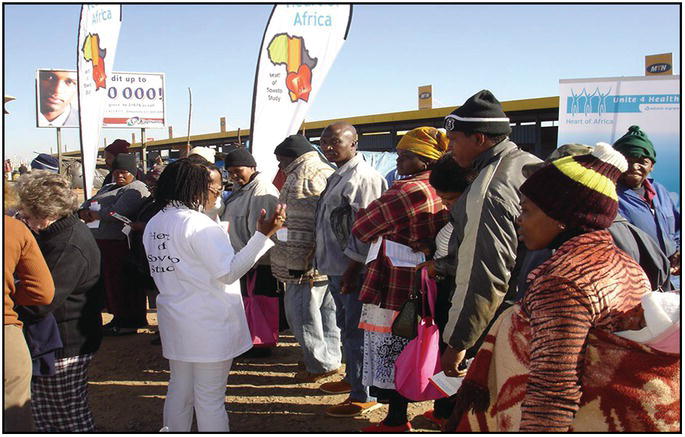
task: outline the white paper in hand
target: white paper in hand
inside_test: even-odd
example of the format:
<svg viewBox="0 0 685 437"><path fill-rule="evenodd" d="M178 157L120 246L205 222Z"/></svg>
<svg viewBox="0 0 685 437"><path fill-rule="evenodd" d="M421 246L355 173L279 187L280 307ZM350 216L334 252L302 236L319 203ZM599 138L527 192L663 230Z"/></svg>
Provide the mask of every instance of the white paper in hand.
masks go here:
<svg viewBox="0 0 685 437"><path fill-rule="evenodd" d="M445 395L449 397L456 393L463 381L464 377L450 377L445 375L444 371L441 372L429 378L430 382L441 392Z"/></svg>
<svg viewBox="0 0 685 437"><path fill-rule="evenodd" d="M101 205L96 201L92 201L89 208L92 211L96 211L96 212L101 210ZM100 222L100 220L95 220L88 223L87 224L88 227L94 229L99 228Z"/></svg>
<svg viewBox="0 0 685 437"><path fill-rule="evenodd" d="M287 228L283 227L276 231L276 233L277 239L283 242L287 242L288 240L288 233Z"/></svg>
<svg viewBox="0 0 685 437"><path fill-rule="evenodd" d="M421 252L415 252L408 246L388 240L385 247L385 254L390 260L393 266L398 267L415 267L419 264L425 262L425 255Z"/></svg>
<svg viewBox="0 0 685 437"><path fill-rule="evenodd" d="M365 264L367 264L376 259L378 256L382 241L382 238L379 238L370 245Z"/></svg>
<svg viewBox="0 0 685 437"><path fill-rule="evenodd" d="M132 229L130 225L129 224L125 224L122 229L122 233L127 236L126 237L129 249L131 248L130 235L130 233Z"/></svg>

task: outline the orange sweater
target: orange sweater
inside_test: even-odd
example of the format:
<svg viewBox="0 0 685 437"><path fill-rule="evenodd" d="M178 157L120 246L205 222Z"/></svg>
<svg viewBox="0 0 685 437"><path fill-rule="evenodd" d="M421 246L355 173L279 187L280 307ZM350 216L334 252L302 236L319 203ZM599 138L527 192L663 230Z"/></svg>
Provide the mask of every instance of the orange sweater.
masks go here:
<svg viewBox="0 0 685 437"><path fill-rule="evenodd" d="M4 325L12 325L23 326L14 309L14 305L46 305L51 303L54 295L55 288L51 274L34 237L26 226L22 222L4 215Z"/></svg>

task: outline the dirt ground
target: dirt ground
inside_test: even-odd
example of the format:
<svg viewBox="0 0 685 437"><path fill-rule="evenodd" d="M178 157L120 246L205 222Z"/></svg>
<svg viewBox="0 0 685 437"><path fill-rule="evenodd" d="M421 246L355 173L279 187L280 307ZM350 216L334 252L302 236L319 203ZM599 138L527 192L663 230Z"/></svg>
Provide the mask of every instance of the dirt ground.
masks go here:
<svg viewBox="0 0 685 437"><path fill-rule="evenodd" d="M330 432L341 433L356 432L363 427L382 420L388 411L386 405L359 418L333 418L325 416L324 412L327 407L343 401L347 395L329 395L317 390L321 382L334 381L342 376L333 376L316 383L299 383L292 379L297 370L297 361L301 359L300 347L287 330L281 334L281 341L269 358L239 358L234 361L228 380L226 395L226 405L232 432L243 433L255 432L298 433ZM98 432L157 432L162 426L162 413L169 375L168 361L161 356L161 346L150 345L156 323L155 310L149 310L150 329L139 330L137 335L105 338L89 369L89 400L95 418L96 428ZM438 428L420 415L432 407L432 402L410 403L409 418L415 431L437 432ZM107 314L103 314L105 324L112 318Z"/></svg>

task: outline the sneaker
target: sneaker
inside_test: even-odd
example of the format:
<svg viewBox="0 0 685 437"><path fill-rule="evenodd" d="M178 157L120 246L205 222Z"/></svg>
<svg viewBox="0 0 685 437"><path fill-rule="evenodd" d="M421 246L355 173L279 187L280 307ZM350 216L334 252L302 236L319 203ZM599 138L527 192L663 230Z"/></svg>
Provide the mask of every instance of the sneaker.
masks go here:
<svg viewBox="0 0 685 437"><path fill-rule="evenodd" d="M322 373L312 373L305 370L299 372L295 374L295 379L302 383L309 383L316 382L326 377L334 375L338 373L340 369L337 369Z"/></svg>
<svg viewBox="0 0 685 437"><path fill-rule="evenodd" d="M435 416L434 410L428 410L422 414L422 416L431 422L441 427L443 425L444 425L447 419L441 418Z"/></svg>
<svg viewBox="0 0 685 437"><path fill-rule="evenodd" d="M333 417L353 417L372 411L381 407L383 405L374 401L365 403L354 401L348 398L348 399L341 403L328 408L325 412L326 415Z"/></svg>
<svg viewBox="0 0 685 437"><path fill-rule="evenodd" d="M361 429L360 431L366 433L387 433L404 432L408 432L412 431L411 423L407 422L402 425L394 426L390 426L386 425L382 422L371 425L367 427Z"/></svg>
<svg viewBox="0 0 685 437"><path fill-rule="evenodd" d="M328 382L321 385L319 389L325 393L332 394L345 394L351 392L351 385L342 379L341 381L332 382Z"/></svg>

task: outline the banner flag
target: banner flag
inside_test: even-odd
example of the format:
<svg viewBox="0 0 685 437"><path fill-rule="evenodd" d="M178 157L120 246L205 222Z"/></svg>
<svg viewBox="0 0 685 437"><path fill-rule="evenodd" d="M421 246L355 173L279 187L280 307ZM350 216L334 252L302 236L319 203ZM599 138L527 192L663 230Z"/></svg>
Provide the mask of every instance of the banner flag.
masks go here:
<svg viewBox="0 0 685 437"><path fill-rule="evenodd" d="M322 4L302 5L280 4L274 7L265 31L258 60L254 88L250 135L250 147L260 171L272 181L278 169L273 149L288 136L297 133L327 74L347 37L352 15L352 4Z"/></svg>
<svg viewBox="0 0 685 437"><path fill-rule="evenodd" d="M79 29L77 53L77 72L80 136L84 182L84 195L86 199L91 197L100 135L105 107L108 84L111 78L121 22L121 5L109 4L82 4Z"/></svg>
<svg viewBox="0 0 685 437"><path fill-rule="evenodd" d="M631 125L638 125L648 136L656 149L657 160L651 175L669 190L676 204L679 203L680 185L681 139L680 124L681 119L680 102L680 75L669 76L649 76L589 79L570 79L560 80L560 94L558 132L558 145L569 143L581 143L591 145L601 142L612 144L626 133Z"/></svg>

